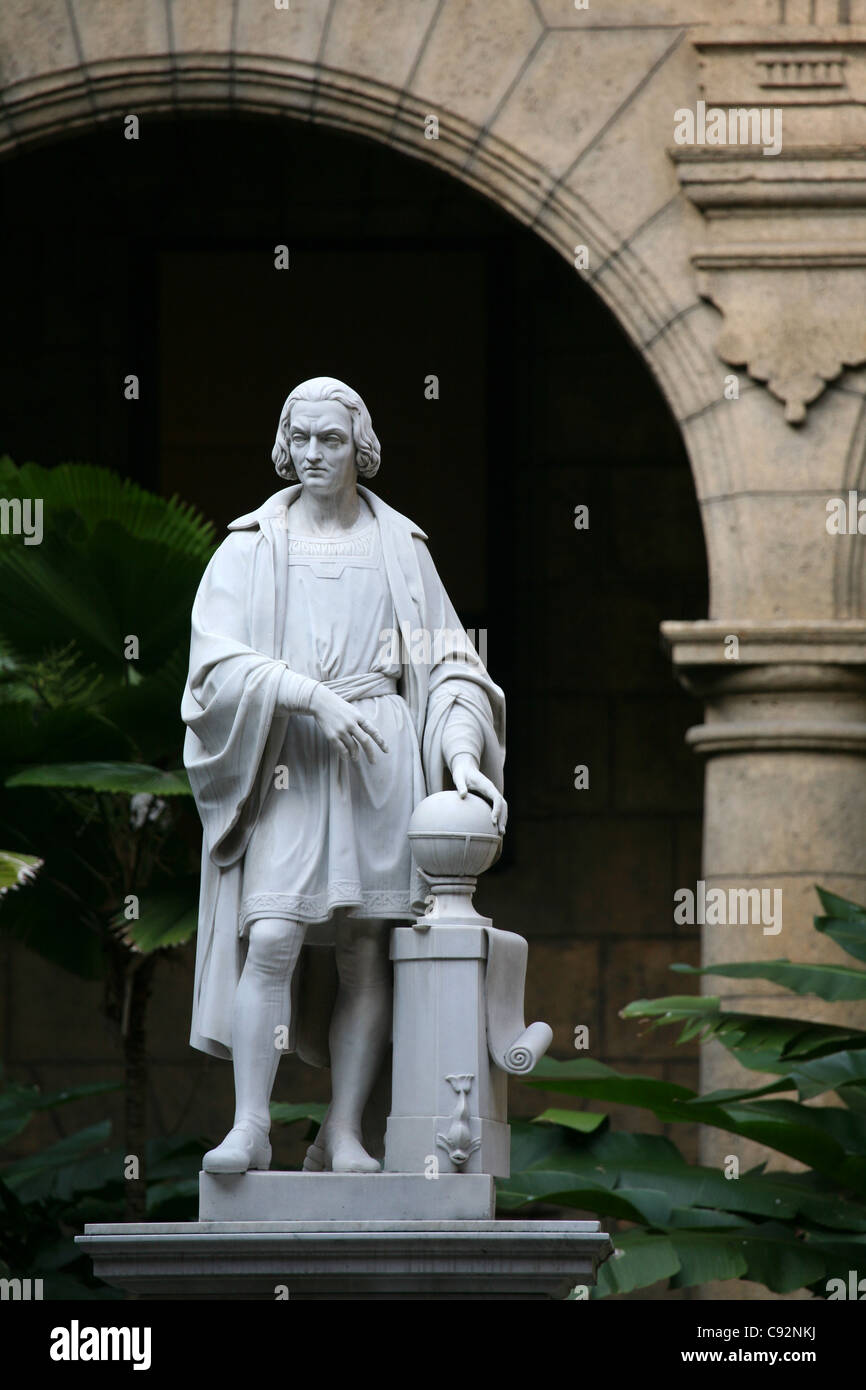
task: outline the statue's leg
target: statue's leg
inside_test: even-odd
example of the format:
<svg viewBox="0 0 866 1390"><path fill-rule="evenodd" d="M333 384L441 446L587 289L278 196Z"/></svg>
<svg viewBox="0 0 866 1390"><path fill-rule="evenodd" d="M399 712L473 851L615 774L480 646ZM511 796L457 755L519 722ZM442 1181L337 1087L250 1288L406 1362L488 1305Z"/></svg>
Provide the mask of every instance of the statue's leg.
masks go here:
<svg viewBox="0 0 866 1390"><path fill-rule="evenodd" d="M390 926L388 922L345 918L336 926L336 958L339 986L329 1034L332 1077L332 1101L319 1143L325 1147L333 1172L376 1172L381 1165L365 1151L361 1141L363 1112L386 1053L390 1035L392 1003L392 978L389 958Z"/></svg>
<svg viewBox="0 0 866 1390"><path fill-rule="evenodd" d="M269 1103L281 1052L285 1047L289 1023L290 983L304 939L305 929L300 922L283 919L261 919L250 925L248 954L235 996L232 1019L232 1043L236 1101L234 1126L222 1144L204 1156L203 1168L213 1172L243 1172L251 1168L269 1168L271 1153L268 1137L270 1126Z"/></svg>

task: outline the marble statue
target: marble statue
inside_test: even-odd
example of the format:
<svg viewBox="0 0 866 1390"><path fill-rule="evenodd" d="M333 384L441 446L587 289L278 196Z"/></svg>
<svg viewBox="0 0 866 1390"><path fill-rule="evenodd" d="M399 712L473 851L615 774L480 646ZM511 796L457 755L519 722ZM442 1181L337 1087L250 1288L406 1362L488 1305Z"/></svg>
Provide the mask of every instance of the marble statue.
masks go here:
<svg viewBox="0 0 866 1390"><path fill-rule="evenodd" d="M364 486L379 469L380 448L366 405L354 390L334 378L318 377L296 386L283 405L273 455L276 471L289 485L231 524L203 577L193 608L190 667L181 710L186 727L184 758L204 831L191 1045L233 1061L236 1105L232 1129L202 1161L206 1172L236 1174L270 1167L269 1104L280 1056L287 1050L331 1071L331 1106L304 1165L309 1172L370 1173L379 1171L392 1018L391 928L423 916L430 886L413 855L408 832L413 812L429 796L448 790L486 805L492 834L502 836L508 811L503 796L504 698L474 651L437 573L422 530ZM453 1125L441 1142L462 1155L468 1080L457 1081Z"/></svg>

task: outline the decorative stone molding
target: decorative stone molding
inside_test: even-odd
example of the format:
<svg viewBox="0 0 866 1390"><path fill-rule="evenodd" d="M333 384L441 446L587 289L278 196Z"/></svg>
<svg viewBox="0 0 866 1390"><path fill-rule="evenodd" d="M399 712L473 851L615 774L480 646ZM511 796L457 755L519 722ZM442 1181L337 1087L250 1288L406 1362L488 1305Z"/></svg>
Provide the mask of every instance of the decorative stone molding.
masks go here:
<svg viewBox="0 0 866 1390"><path fill-rule="evenodd" d="M794 426L804 423L808 407L844 369L866 362L866 321L863 311L866 295L866 255L848 258L830 248L816 251L707 252L693 257L700 295L714 303L723 313L724 323L715 347L724 363L745 367L752 378L762 383L784 404L785 419ZM823 277L819 286L814 273L832 269L834 273Z"/></svg>
<svg viewBox="0 0 866 1390"><path fill-rule="evenodd" d="M695 621L666 620L660 626L663 643L677 672L761 665L806 664L812 665L866 667L866 619L829 620L821 622L780 621L772 623L737 620L708 619ZM732 635L738 639L738 659L732 660L726 655L727 645Z"/></svg>
<svg viewBox="0 0 866 1390"><path fill-rule="evenodd" d="M808 407L843 370L866 362L866 235L866 30L859 28L753 30L742 26L696 34L693 41L699 60L699 90L707 115L716 108L740 113L742 120L727 122L726 138L746 135L745 109L774 110L781 134L781 150L774 154L760 144L691 145L671 150L683 191L704 216L708 240L692 254L700 294L722 312L724 320L715 348L723 362L745 369L785 405L785 419L792 425L804 423Z"/></svg>
<svg viewBox="0 0 866 1390"><path fill-rule="evenodd" d="M695 29L691 39L698 58L700 94L711 105L769 104L792 106L857 104L866 98L866 28L859 25L790 25L768 28L744 24Z"/></svg>
<svg viewBox="0 0 866 1390"><path fill-rule="evenodd" d="M866 621L843 620L818 624L789 623L766 624L713 621L662 623L661 632L681 685L706 703L706 722L687 731L686 742L699 754L794 750L866 754Z"/></svg>

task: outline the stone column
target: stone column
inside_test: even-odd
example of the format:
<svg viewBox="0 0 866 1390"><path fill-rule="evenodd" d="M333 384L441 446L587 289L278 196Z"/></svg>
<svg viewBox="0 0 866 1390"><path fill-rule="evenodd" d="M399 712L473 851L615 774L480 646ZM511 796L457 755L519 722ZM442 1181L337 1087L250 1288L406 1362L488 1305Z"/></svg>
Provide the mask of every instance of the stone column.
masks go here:
<svg viewBox="0 0 866 1390"><path fill-rule="evenodd" d="M813 928L812 919L821 909L814 890L816 884L856 900L866 900L866 624L861 619L810 623L666 622L662 630L680 681L705 703L705 722L689 730L688 742L706 761L703 875L707 888L771 889L781 891L781 930L763 925L704 925L701 929L703 964L750 959L778 959L851 963L845 953ZM702 978L703 992L723 995L726 1007L761 1013L782 1013L863 1027L863 1004L824 1002L792 995L767 982ZM702 1048L701 1090L761 1083L758 1074L744 1070L718 1043ZM730 1135L708 1129L702 1136L701 1161L717 1167L727 1154L738 1154L744 1167L766 1157L766 1151Z"/></svg>
<svg viewBox="0 0 866 1390"><path fill-rule="evenodd" d="M680 420L692 460L707 547L710 588L709 622L665 622L662 629L678 677L705 704L705 722L689 732L689 743L706 761L703 875L706 887L780 892L782 927L703 925L703 964L760 958L847 962L849 957L813 929L817 884L854 899L866 899L866 590L860 494L866 450L866 335L862 307L866 293L866 168L863 157L866 111L861 95L866 52L844 25L792 22L775 26L694 29L689 36L699 63L695 97L725 121L751 120L749 129L727 124L722 146L702 137L670 149L683 192L698 214L689 253L698 293L718 310L714 341L720 369L716 400ZM708 978L701 986L736 1008L863 1024L863 1006L802 999L761 982ZM759 1083L716 1044L702 1051L702 1089ZM702 1161L716 1165L729 1152L754 1163L767 1152L710 1130L702 1140Z"/></svg>

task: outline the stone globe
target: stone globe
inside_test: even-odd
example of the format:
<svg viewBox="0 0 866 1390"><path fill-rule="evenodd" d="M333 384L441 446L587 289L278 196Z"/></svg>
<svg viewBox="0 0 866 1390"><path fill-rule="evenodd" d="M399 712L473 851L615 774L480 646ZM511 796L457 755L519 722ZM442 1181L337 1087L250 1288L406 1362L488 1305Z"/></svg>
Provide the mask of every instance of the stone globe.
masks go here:
<svg viewBox="0 0 866 1390"><path fill-rule="evenodd" d="M492 824L490 803L471 792L463 798L455 791L442 791L429 796L416 807L410 820L408 833L417 865L431 881L435 890L440 885L470 881L472 888L476 878L493 864L500 853L502 837Z"/></svg>

